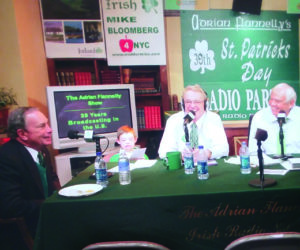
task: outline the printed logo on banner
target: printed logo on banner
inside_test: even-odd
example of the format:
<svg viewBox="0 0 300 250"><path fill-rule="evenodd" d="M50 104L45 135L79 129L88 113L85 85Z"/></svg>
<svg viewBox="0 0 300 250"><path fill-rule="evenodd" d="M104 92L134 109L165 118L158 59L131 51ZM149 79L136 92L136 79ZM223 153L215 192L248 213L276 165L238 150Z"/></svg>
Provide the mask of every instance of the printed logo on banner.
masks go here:
<svg viewBox="0 0 300 250"><path fill-rule="evenodd" d="M205 73L205 69L213 71L215 68L216 64L214 58L215 54L213 50L209 50L208 47L208 42L205 40L201 41L196 41L195 44L195 48L189 50L190 64L190 68L192 71L196 71L200 70L200 73L203 74Z"/></svg>

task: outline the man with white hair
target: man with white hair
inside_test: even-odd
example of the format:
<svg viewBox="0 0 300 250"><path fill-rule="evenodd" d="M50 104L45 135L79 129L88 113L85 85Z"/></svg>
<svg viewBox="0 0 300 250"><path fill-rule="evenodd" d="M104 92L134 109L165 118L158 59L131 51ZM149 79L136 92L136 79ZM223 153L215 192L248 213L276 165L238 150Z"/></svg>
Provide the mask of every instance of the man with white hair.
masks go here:
<svg viewBox="0 0 300 250"><path fill-rule="evenodd" d="M278 83L271 91L269 102L269 106L257 112L254 116L251 125L249 140L249 150L251 154L257 152L257 141L255 137L257 129L262 129L267 131L269 137L264 141L262 141L261 148L264 153L268 154L281 155L281 147L279 137L280 126L277 118L279 113L285 114L286 118L282 126L284 138L283 145L284 143L284 154L291 154L300 153L300 135L299 131L300 123L300 107L295 105L297 97L295 90L289 85L285 83Z"/></svg>
<svg viewBox="0 0 300 250"><path fill-rule="evenodd" d="M184 120L187 114L194 111L194 116L189 124L187 124L187 132L190 138L189 139L196 155L198 146L199 145L203 145L207 158L220 158L224 156L228 156L229 150L229 146L223 125L219 115L206 109L206 105L207 97L206 93L199 84L193 84L185 87L183 94L184 110L172 115L167 121L163 136L160 143L159 151L158 151L160 158L166 157L167 152L176 151L184 152L186 140L184 128Z"/></svg>

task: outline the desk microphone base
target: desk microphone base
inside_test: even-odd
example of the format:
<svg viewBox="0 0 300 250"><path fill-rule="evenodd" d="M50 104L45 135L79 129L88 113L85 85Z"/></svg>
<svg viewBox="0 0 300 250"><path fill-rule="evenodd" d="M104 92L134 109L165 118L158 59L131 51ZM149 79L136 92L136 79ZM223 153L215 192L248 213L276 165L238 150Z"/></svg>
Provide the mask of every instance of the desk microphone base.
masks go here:
<svg viewBox="0 0 300 250"><path fill-rule="evenodd" d="M250 183L248 183L250 186L259 188L264 187L268 187L273 186L277 184L276 180L272 179L266 178L262 184L260 180L261 179L255 179L248 182Z"/></svg>
<svg viewBox="0 0 300 250"><path fill-rule="evenodd" d="M281 159L285 161L289 159L289 158L293 158L293 156L291 155L274 155L270 158L277 159Z"/></svg>

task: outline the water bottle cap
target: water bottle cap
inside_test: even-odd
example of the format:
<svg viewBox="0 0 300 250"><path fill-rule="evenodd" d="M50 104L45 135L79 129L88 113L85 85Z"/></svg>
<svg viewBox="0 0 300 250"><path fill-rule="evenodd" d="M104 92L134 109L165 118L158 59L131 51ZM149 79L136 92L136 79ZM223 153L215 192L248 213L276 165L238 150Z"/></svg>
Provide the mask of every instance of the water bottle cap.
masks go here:
<svg viewBox="0 0 300 250"><path fill-rule="evenodd" d="M199 145L198 148L199 149L203 149L204 148L203 145Z"/></svg>
<svg viewBox="0 0 300 250"><path fill-rule="evenodd" d="M96 156L101 156L101 152L96 152Z"/></svg>

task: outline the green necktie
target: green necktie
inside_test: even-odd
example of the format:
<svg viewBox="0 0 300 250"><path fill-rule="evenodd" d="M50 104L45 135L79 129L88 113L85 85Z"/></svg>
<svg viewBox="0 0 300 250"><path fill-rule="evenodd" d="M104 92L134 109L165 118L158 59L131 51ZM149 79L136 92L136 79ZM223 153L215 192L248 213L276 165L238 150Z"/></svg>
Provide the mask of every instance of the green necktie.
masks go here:
<svg viewBox="0 0 300 250"><path fill-rule="evenodd" d="M38 168L41 179L44 192L45 197L47 198L48 196L48 187L46 171L46 167L43 154L40 152L39 151L38 156L39 163L37 163Z"/></svg>
<svg viewBox="0 0 300 250"><path fill-rule="evenodd" d="M194 147L194 149L198 147L198 132L196 123L193 122L191 126L190 138L190 142L193 149Z"/></svg>
<svg viewBox="0 0 300 250"><path fill-rule="evenodd" d="M38 152L38 156L39 164L43 167L45 168L44 156L43 156L42 152Z"/></svg>

